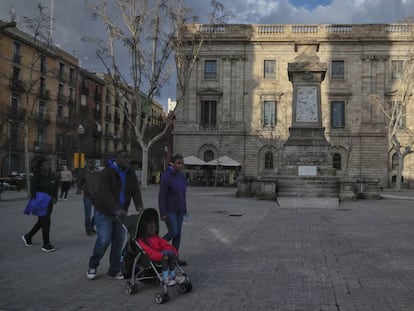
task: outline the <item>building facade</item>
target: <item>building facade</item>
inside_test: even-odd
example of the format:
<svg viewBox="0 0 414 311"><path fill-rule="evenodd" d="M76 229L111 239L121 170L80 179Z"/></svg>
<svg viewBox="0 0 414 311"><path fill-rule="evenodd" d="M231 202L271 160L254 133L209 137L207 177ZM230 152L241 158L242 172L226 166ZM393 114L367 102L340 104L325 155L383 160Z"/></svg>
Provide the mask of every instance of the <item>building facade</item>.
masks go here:
<svg viewBox="0 0 414 311"><path fill-rule="evenodd" d="M0 176L7 176L14 172L25 172L25 160L24 141L26 136L28 144L29 169L34 167L39 157L47 157L51 162L53 171L61 169L62 165L66 165L71 169L76 169L85 164L85 160L90 159L98 166L104 166L107 160L113 157L116 152L121 149L131 151L136 160L139 154L130 121L137 116L132 99L133 93L129 86L124 83L114 83L107 75L90 72L79 67L78 59L72 55L53 45L36 42L33 37L18 29L1 27L6 24L0 21L0 165ZM165 122L162 106L154 101L149 114L149 130L159 130ZM162 167L162 151L165 144L161 142L153 146L160 158L156 163L156 170Z"/></svg>
<svg viewBox="0 0 414 311"><path fill-rule="evenodd" d="M354 178L370 178L379 180L380 186L389 186L395 175L395 157L388 141L387 120L379 105L372 100L374 94L389 102L398 100L397 87L405 82L400 79L403 66L413 49L414 39L414 29L411 24L373 25L226 25L215 27L192 25L188 27L187 34L191 35L194 30L210 34L203 46L190 80L186 96L177 108L174 130L174 150L186 156L193 155L207 161L224 155L228 156L242 164L241 176L255 179L276 178L284 172L281 166L292 122L293 89L288 72L289 64L302 61L313 63L312 57L326 66L320 88L321 118L325 136L330 146L330 159L335 176L348 176ZM406 185L414 180L414 157L410 154L406 159L403 175ZM414 126L412 103L406 107L405 128L411 130ZM300 53L306 53L307 48L315 50L317 54L305 60L300 59ZM411 138L402 130L399 138L405 142Z"/></svg>

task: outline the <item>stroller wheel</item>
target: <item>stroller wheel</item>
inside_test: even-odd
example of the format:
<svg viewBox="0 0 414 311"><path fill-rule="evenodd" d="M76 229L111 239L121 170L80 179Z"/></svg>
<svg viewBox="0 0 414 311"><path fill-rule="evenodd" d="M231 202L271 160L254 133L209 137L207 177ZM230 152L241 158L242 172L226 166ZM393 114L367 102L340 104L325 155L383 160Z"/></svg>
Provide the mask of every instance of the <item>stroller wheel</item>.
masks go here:
<svg viewBox="0 0 414 311"><path fill-rule="evenodd" d="M137 291L137 287L136 284L132 285L133 284L129 281L128 280L125 286L125 293L129 295L130 295L136 292Z"/></svg>
<svg viewBox="0 0 414 311"><path fill-rule="evenodd" d="M179 288L181 293L183 294L191 291L192 290L192 286L191 282L187 281L185 282L180 284Z"/></svg>
<svg viewBox="0 0 414 311"><path fill-rule="evenodd" d="M157 304L161 304L166 303L169 299L169 297L167 293L157 293L155 297L155 301Z"/></svg>

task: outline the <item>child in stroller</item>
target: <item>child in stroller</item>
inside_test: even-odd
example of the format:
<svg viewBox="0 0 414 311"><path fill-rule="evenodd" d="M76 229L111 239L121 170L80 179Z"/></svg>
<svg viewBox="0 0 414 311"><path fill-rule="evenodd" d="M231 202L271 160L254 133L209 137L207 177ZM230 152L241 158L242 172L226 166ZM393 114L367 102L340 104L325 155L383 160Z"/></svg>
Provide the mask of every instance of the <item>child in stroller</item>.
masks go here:
<svg viewBox="0 0 414 311"><path fill-rule="evenodd" d="M157 210L150 208L142 209L138 214L128 216L124 216L119 219L125 229L128 233L128 239L123 251L122 272L125 277L129 279L125 287L125 292L130 295L138 290L136 282L139 281L144 282L158 279L162 288L162 292L157 293L155 297L156 303L160 304L165 302L169 299L167 287L178 284L181 293L186 293L192 291L192 285L189 278L177 262L177 252L175 248L166 241L158 236L159 226L159 216Z"/></svg>
<svg viewBox="0 0 414 311"><path fill-rule="evenodd" d="M175 269L175 262L178 256L177 250L169 243L158 235L158 228L156 222L150 222L146 224L145 236L137 238L138 243L141 247L147 254L151 260L157 262L161 262L162 266L162 280L165 285L170 286L177 284L177 281L181 282L182 278L176 280Z"/></svg>

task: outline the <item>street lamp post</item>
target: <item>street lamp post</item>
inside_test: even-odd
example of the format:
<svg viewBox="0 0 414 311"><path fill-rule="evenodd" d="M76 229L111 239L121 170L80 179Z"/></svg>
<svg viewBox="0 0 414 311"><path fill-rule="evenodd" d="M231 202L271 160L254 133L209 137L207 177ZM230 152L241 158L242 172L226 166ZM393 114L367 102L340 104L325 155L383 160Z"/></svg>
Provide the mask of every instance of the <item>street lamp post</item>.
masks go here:
<svg viewBox="0 0 414 311"><path fill-rule="evenodd" d="M82 169L82 165L83 147L83 136L85 132L85 129L83 125L81 124L80 124L77 130L79 138L79 149L78 166L78 170ZM81 194L81 191L78 183L77 190L76 194Z"/></svg>
<svg viewBox="0 0 414 311"><path fill-rule="evenodd" d="M163 165L164 171L165 173L167 166L167 160L168 150L168 146L166 145L165 144L163 149L164 153L164 165Z"/></svg>

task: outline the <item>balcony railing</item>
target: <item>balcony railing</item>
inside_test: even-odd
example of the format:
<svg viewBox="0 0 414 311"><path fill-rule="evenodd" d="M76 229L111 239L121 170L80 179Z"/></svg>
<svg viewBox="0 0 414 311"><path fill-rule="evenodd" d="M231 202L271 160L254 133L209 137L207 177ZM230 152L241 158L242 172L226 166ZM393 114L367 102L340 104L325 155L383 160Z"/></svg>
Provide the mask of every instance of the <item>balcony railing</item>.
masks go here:
<svg viewBox="0 0 414 311"><path fill-rule="evenodd" d="M8 110L8 115L7 113L8 118L13 120L16 121L20 121L24 120L25 116L26 110L22 108L16 108L14 109L10 107Z"/></svg>
<svg viewBox="0 0 414 311"><path fill-rule="evenodd" d="M36 141L34 141L33 144L33 151L38 152L45 152L49 153L53 152L52 147L52 145L47 143Z"/></svg>
<svg viewBox="0 0 414 311"><path fill-rule="evenodd" d="M109 113L105 113L105 120L110 121L111 121L112 117L113 116Z"/></svg>
<svg viewBox="0 0 414 311"><path fill-rule="evenodd" d="M49 100L50 98L50 91L48 90L41 89L39 92L39 98L46 100Z"/></svg>
<svg viewBox="0 0 414 311"><path fill-rule="evenodd" d="M11 79L10 83L10 87L13 91L18 92L23 92L24 90L24 82L22 80L18 79Z"/></svg>
<svg viewBox="0 0 414 311"><path fill-rule="evenodd" d="M13 151L21 151L25 148L24 147L23 141L17 139L13 139L9 140L9 138L4 145L4 150L9 150L9 149Z"/></svg>
<svg viewBox="0 0 414 311"><path fill-rule="evenodd" d="M98 120L100 120L102 116L102 111L94 109L93 114L94 114L94 118Z"/></svg>
<svg viewBox="0 0 414 311"><path fill-rule="evenodd" d="M47 125L51 123L51 119L49 114L44 113L42 114L38 114L35 116L36 120L38 123L39 124L43 125Z"/></svg>
<svg viewBox="0 0 414 311"><path fill-rule="evenodd" d="M21 57L23 56L15 54L14 56L13 54L13 62L16 64L20 64L21 62Z"/></svg>
<svg viewBox="0 0 414 311"><path fill-rule="evenodd" d="M67 101L67 97L66 96L62 94L58 94L58 104L61 105L65 105Z"/></svg>
<svg viewBox="0 0 414 311"><path fill-rule="evenodd" d="M73 128L75 125L75 123L67 117L62 117L58 116L56 120L56 124L61 127L68 128Z"/></svg>

